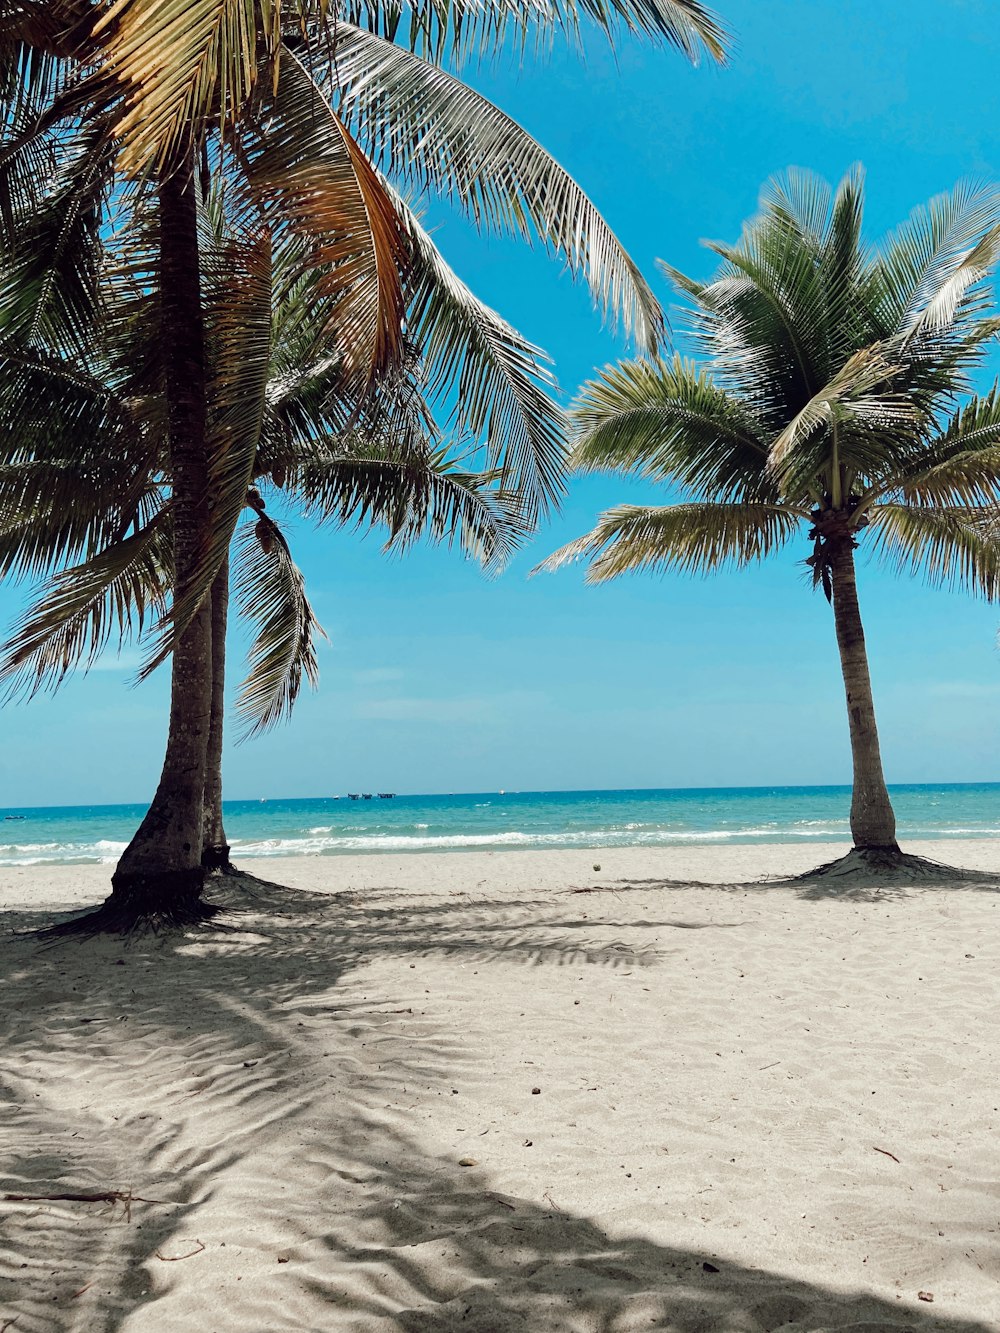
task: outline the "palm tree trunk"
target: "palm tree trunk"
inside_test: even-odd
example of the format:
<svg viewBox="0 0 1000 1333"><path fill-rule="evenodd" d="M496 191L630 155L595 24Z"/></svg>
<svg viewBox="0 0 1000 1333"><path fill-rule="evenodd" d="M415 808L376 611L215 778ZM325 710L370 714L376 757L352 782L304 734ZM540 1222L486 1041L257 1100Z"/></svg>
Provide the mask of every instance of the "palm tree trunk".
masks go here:
<svg viewBox="0 0 1000 1333"><path fill-rule="evenodd" d="M203 886L202 851L204 794L212 692L211 609L207 598L177 643L172 658L171 700L166 753L159 784L147 814L119 862L106 908L124 919L180 923L204 918L211 910L199 900ZM197 206L192 152L178 169L161 182L159 190L161 335L164 349L174 533L175 600L189 584L192 570L204 548L209 525L206 419L207 381L197 233Z"/></svg>
<svg viewBox="0 0 1000 1333"><path fill-rule="evenodd" d="M833 537L828 543L834 616L846 696L853 764L853 792L850 818L853 841L858 850L898 854L894 815L884 779L863 627L858 602L852 536Z"/></svg>
<svg viewBox="0 0 1000 1333"><path fill-rule="evenodd" d="M227 557L216 576L211 593L212 677L211 711L208 741L204 807L204 831L202 864L206 871L234 871L229 855L230 851L224 830L222 801L222 760L225 696L226 644L229 592L229 562Z"/></svg>

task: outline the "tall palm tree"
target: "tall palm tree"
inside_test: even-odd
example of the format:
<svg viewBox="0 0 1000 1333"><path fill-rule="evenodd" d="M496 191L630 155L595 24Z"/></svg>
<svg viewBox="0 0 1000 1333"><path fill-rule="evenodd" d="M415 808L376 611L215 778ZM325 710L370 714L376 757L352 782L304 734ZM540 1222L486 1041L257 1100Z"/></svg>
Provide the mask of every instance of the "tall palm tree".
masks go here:
<svg viewBox="0 0 1000 1333"><path fill-rule="evenodd" d="M524 482L524 493L540 511L558 495L562 452L556 419L524 359L448 270L408 206L390 183L444 194L483 228L539 238L589 282L601 307L650 345L661 331L658 306L637 271L584 193L519 127L440 66L499 49L504 42L577 35L583 19L611 37L620 29L722 59L724 33L699 0L626 0L540 8L496 0L484 5L391 4L290 0L248 5L219 0L0 0L0 255L17 276L0 320L29 339L40 330L73 344L96 299L92 257L110 212L148 207L156 218L157 254L149 281L159 291L170 449L174 591L163 652L173 652L167 751L158 792L112 878L117 912L199 919L204 778L211 713L211 585L227 554L256 452L262 383L243 380L234 365L220 433L212 439L197 229L198 175L222 176L246 206L249 232L245 261L244 340L263 337L264 317L254 277L276 230L294 230L311 241L310 263L325 273L345 384L362 393L400 365L408 327L430 366L436 393L458 383L467 423Z"/></svg>
<svg viewBox="0 0 1000 1333"><path fill-rule="evenodd" d="M543 569L589 558L588 580L599 583L627 572L673 568L693 572L749 563L798 541L805 543L813 581L831 602L845 688L853 763L852 852L839 870L900 864L893 811L885 784L855 574L855 548L866 541L877 557L898 571L920 571L931 584L952 583L993 598L1000 592L1000 554L990 532L992 508L1000 498L1000 393L959 404L1000 322L990 314L984 281L1000 254L1000 198L996 191L961 187L916 211L881 247L871 249L862 237L863 178L855 169L834 192L810 173L793 172L764 189L761 208L736 245L712 244L723 263L713 280L697 282L664 265L664 270L693 306L692 333L707 366L684 360L637 360L608 368L582 389L571 414L578 435L571 459L577 469L631 472L680 489L682 501L662 506L624 505L604 512L594 530L551 555Z"/></svg>

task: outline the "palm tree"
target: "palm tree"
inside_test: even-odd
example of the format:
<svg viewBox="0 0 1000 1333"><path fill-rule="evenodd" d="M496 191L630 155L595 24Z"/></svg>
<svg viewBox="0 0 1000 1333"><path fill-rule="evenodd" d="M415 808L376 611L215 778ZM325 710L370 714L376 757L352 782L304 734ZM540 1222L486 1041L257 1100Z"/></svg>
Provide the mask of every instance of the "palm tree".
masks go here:
<svg viewBox="0 0 1000 1333"><path fill-rule="evenodd" d="M663 266L693 307L693 335L708 368L683 360L638 360L609 367L582 389L572 412L577 437L571 460L578 469L633 472L680 489L682 501L662 506L624 505L603 513L596 527L543 562L550 571L578 558L589 558L588 580L598 583L635 570L711 571L727 563L743 566L804 538L813 580L831 603L846 693L853 763L852 852L838 870L901 864L894 815L884 780L855 572L855 549L865 540L876 557L901 572L920 571L931 584L955 584L992 598L1000 592L1000 554L990 532L991 512L1000 497L1000 393L958 404L1000 323L989 314L984 281L1000 253L1000 198L995 191L961 187L918 210L879 249L869 248L862 236L863 178L855 169L834 192L810 173L792 172L765 188L760 214L747 224L737 245L712 244L723 265L713 279L701 283Z"/></svg>
<svg viewBox="0 0 1000 1333"><path fill-rule="evenodd" d="M620 29L722 59L725 35L699 0L626 0L540 8L494 0L488 5L329 5L323 0L236 7L224 0L0 0L0 258L15 277L0 305L0 325L30 341L42 329L50 345L76 345L96 300L94 255L110 214L148 209L155 219L156 257L147 279L159 293L168 425L174 588L163 653L172 652L171 707L164 769L152 805L113 875L114 919L152 915L179 922L199 919L204 779L211 711L211 586L228 551L256 452L263 386L230 367L219 433L212 438L196 211L198 177L225 178L247 216L243 334L248 348L266 326L255 274L276 231L294 231L311 241L310 264L324 272L345 385L356 395L371 389L404 358L406 326L431 368L431 389L440 395L457 383L466 423L522 482L525 498L540 512L559 495L562 451L557 419L522 356L448 269L385 173L403 187L437 191L455 202L481 227L541 240L590 283L600 305L650 346L660 334L660 310L638 272L583 192L515 123L440 67L443 62L498 51L505 41L578 34L582 17L610 36Z"/></svg>

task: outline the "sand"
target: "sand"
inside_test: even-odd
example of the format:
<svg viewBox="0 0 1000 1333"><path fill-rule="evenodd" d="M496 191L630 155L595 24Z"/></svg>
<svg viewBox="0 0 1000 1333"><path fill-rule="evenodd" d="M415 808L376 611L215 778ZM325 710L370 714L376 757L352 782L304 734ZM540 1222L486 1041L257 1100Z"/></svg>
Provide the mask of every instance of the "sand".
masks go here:
<svg viewBox="0 0 1000 1333"><path fill-rule="evenodd" d="M266 1333L281 1330L621 1333L904 1328L977 1333L1000 1326L1000 891L980 883L855 893L761 884L765 875L804 869L838 848L766 847L257 860L250 868L300 891L243 890L244 909L201 932L124 947L115 941L63 942L43 950L18 931L103 897L108 867L0 869L0 1022L4 1032L0 1121L0 1195L119 1194L117 1200L0 1200L0 1331ZM1000 869L1000 844L962 842L922 849L970 867Z"/></svg>

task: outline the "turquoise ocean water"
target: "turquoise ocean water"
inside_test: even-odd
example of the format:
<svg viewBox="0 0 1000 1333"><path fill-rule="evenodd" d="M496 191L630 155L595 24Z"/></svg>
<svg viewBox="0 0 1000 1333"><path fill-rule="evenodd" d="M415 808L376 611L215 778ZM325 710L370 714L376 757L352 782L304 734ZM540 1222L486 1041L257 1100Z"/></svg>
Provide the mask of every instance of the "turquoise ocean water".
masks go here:
<svg viewBox="0 0 1000 1333"><path fill-rule="evenodd" d="M237 861L260 857L377 852L404 853L434 851L697 845L736 843L793 843L848 839L849 788L843 787L780 787L572 792L494 792L454 795L398 795L390 800L351 800L347 797L233 802L226 804L226 827ZM145 808L140 805L0 809L0 865L114 862L139 823ZM891 789L901 837L928 839L1000 837L1000 784L901 785Z"/></svg>

